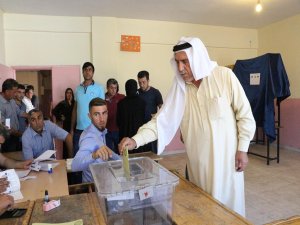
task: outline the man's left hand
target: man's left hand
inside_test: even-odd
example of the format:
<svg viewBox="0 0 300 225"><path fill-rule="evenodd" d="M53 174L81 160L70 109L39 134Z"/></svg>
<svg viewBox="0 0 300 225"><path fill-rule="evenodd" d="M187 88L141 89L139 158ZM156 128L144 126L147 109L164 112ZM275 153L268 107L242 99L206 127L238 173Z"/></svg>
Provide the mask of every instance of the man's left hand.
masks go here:
<svg viewBox="0 0 300 225"><path fill-rule="evenodd" d="M29 169L30 165L31 165L33 160L25 160L27 161L23 161L17 162L15 168L20 169Z"/></svg>
<svg viewBox="0 0 300 225"><path fill-rule="evenodd" d="M235 161L235 168L237 172L241 172L244 171L248 163L248 157L247 152L239 151L236 152Z"/></svg>

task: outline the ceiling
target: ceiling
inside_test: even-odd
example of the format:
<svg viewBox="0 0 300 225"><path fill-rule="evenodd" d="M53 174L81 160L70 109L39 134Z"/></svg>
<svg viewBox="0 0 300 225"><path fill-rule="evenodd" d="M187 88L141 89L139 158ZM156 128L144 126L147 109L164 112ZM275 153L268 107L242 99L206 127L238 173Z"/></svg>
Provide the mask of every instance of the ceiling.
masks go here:
<svg viewBox="0 0 300 225"><path fill-rule="evenodd" d="M31 14L36 15L74 16L79 16L88 17L92 16L111 17L139 19L152 20L168 21L192 23L210 25L249 28L259 28L284 19L300 13L300 0L260 0L264 10L257 14L254 9L257 0L164 0L0 0L0 9L5 13Z"/></svg>

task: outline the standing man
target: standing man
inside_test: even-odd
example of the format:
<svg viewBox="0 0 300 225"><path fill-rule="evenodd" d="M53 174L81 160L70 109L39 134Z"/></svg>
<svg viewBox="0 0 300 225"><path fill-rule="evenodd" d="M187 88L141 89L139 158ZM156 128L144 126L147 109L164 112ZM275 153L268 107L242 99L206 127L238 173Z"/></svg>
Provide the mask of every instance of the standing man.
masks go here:
<svg viewBox="0 0 300 225"><path fill-rule="evenodd" d="M18 116L21 117L27 117L27 114L19 109L19 108L16 104L14 98L16 94L18 86L18 82L16 80L12 79L8 79L3 82L2 87L2 92L0 95L0 102L1 122L4 124L8 127L10 135L2 146L2 152L16 151L21 149L18 149L19 138L20 138L22 134L19 130L19 123Z"/></svg>
<svg viewBox="0 0 300 225"><path fill-rule="evenodd" d="M71 124L71 132L70 132L73 136L74 155L76 154L79 148L78 144L80 136L84 129L88 127L91 123L91 122L88 116L88 105L91 100L96 97L100 97L100 98L104 99L104 90L102 86L94 81L93 78L95 70L93 64L89 62L85 62L83 65L82 70L84 80L82 84L77 87L75 93L75 103L73 108ZM76 129L74 128L76 123Z"/></svg>
<svg viewBox="0 0 300 225"><path fill-rule="evenodd" d="M204 45L199 38L181 38L179 43L173 48L174 56L171 61L175 73L174 82L160 111L151 121L141 127L136 135L131 138L124 138L119 145L120 152L126 147L133 149L158 138L158 153L160 154L175 135L176 131L180 127L188 158L187 168L190 181L194 183L210 194L225 205L245 217L244 182L244 176L243 172L248 162L247 151L255 130L255 123L249 102L240 83L233 72L227 68L218 66L216 62L211 61Z"/></svg>
<svg viewBox="0 0 300 225"><path fill-rule="evenodd" d="M26 111L26 107L24 103L22 101L25 95L25 86L21 84L19 84L18 87L15 97L15 101L17 106L18 106L20 110L24 112ZM19 126L19 131L22 135L25 130L26 130L27 126L26 118L21 116L18 116ZM21 136L19 139L19 145L18 149L22 150Z"/></svg>
<svg viewBox="0 0 300 225"><path fill-rule="evenodd" d="M107 129L106 142L108 147L112 149L115 153L119 154L118 148L119 138L119 129L117 125L116 119L117 109L117 105L119 101L125 97L123 94L118 94L119 88L118 81L112 78L107 80L107 86L106 84L107 91L105 95L105 99L107 103L108 113L108 118L106 127Z"/></svg>
<svg viewBox="0 0 300 225"><path fill-rule="evenodd" d="M31 110L35 108L32 103L31 100L34 93L34 89L32 85L28 85L25 90L25 95L23 99L22 100L26 107L26 113L27 113Z"/></svg>
<svg viewBox="0 0 300 225"><path fill-rule="evenodd" d="M89 104L89 113L88 115L92 122L83 132L80 138L79 145L79 150L76 155L72 163L72 171L83 171L82 176L82 182L92 182L93 180L90 169L89 170L89 165L93 163L99 163L110 159L115 160L121 158L106 146L106 141L105 136L107 133L106 125L108 116L108 111L106 101L100 98L93 98Z"/></svg>
<svg viewBox="0 0 300 225"><path fill-rule="evenodd" d="M137 76L140 89L138 91L140 99L141 98L145 101L146 105L145 114L145 121L147 122L151 120L152 116L154 116L162 105L163 101L162 96L159 90L154 88L149 85L149 72L147 71L140 71ZM154 153L157 153L157 141L153 141L149 146Z"/></svg>

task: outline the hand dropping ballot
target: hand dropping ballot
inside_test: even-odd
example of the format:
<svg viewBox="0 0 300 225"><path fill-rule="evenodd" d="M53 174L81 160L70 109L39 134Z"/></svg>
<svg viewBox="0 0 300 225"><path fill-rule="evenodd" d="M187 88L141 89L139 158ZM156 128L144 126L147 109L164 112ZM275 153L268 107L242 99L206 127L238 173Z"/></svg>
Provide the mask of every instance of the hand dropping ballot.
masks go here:
<svg viewBox="0 0 300 225"><path fill-rule="evenodd" d="M123 167L125 176L127 180L130 179L130 172L129 161L128 148L126 147L123 151Z"/></svg>

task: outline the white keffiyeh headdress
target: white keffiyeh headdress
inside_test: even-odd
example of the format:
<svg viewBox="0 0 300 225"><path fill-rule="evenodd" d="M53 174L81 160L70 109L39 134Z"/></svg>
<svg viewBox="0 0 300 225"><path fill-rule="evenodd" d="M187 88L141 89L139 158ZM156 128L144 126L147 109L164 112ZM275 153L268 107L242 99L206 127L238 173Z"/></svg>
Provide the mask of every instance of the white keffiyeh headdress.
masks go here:
<svg viewBox="0 0 300 225"><path fill-rule="evenodd" d="M175 72L175 75L172 86L166 97L165 101L162 107L159 111L157 115L158 144L158 154L161 154L165 148L166 145L170 143L172 139L175 135L180 125L183 115L185 107L185 82L179 73L176 62L173 56L171 60L171 65ZM216 62L210 60L208 53L206 48L202 42L199 38L187 37L182 37L178 43L174 48L175 52L185 51L187 55L192 72L195 80L199 80L205 77L210 75L213 69L217 66ZM184 43L189 43L192 47L185 48L186 44ZM176 51L177 46L180 50ZM183 49L180 47L183 46Z"/></svg>

